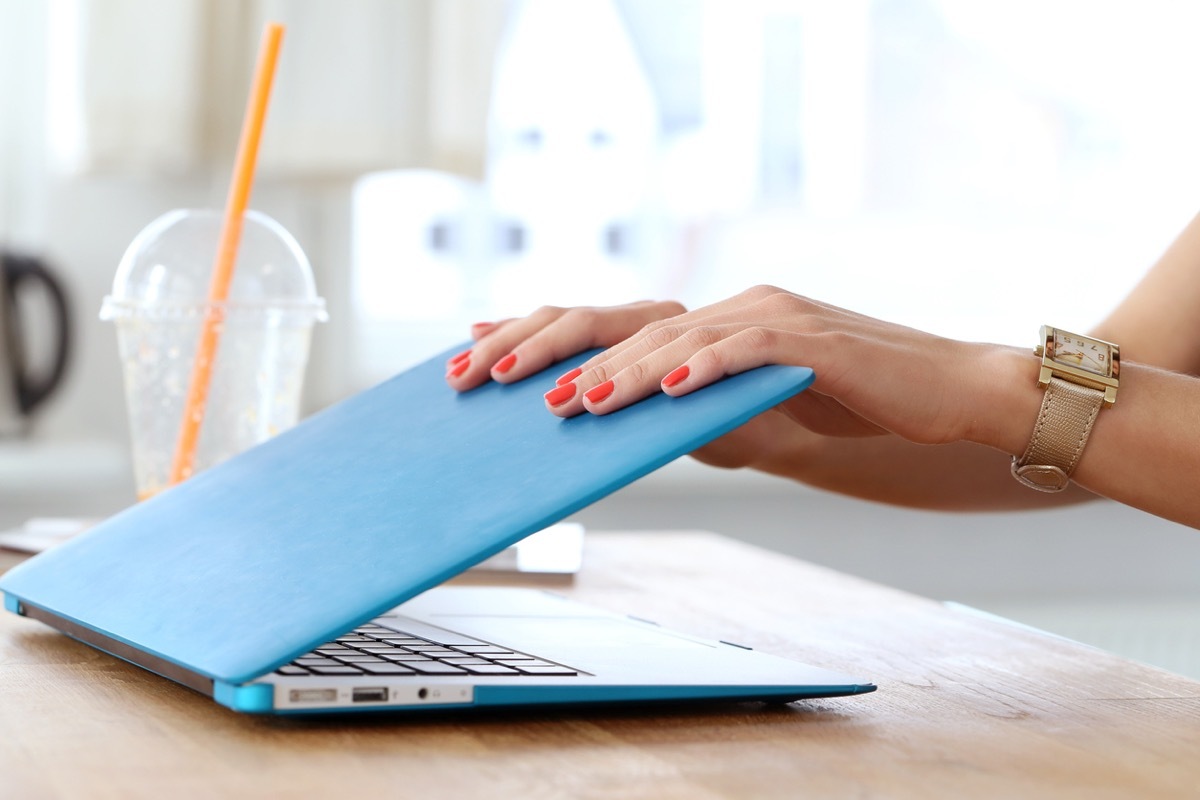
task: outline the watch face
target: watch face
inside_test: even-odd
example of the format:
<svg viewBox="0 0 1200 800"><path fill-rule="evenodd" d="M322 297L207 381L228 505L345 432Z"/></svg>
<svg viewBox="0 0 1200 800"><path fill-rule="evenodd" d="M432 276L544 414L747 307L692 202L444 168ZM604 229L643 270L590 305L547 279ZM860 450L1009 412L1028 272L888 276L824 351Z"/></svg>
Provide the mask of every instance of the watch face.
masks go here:
<svg viewBox="0 0 1200 800"><path fill-rule="evenodd" d="M1108 343L1081 335L1055 329L1049 355L1053 362L1083 370L1101 376L1108 377L1112 376L1112 348Z"/></svg>

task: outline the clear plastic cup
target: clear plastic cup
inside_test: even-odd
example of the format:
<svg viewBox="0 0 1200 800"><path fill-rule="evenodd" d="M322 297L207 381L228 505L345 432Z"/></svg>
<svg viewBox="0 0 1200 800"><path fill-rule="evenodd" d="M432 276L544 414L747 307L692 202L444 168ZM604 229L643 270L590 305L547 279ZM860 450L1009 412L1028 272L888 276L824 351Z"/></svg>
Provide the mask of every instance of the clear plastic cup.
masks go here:
<svg viewBox="0 0 1200 800"><path fill-rule="evenodd" d="M122 366L132 442L133 466L139 500L168 487L203 321L209 307L208 292L223 219L217 210L175 210L162 215L139 233L124 254L114 279L112 293L104 299L100 316L115 323ZM310 264L295 239L275 219L251 210L246 214L228 299L222 304L219 336L193 464L193 473L214 465L294 425L299 416L302 387L313 323L327 319L324 300L316 295Z"/></svg>

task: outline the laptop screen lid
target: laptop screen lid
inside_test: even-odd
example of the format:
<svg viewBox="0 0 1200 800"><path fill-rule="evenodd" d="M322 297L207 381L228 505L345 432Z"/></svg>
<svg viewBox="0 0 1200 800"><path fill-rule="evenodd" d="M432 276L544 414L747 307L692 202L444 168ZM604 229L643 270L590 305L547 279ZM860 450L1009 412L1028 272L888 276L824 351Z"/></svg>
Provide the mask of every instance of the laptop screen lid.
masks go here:
<svg viewBox="0 0 1200 800"><path fill-rule="evenodd" d="M614 414L560 419L546 412L542 396L564 364L509 386L492 383L459 395L444 380L445 359L460 346L315 415L274 438L118 514L72 540L23 563L0 578L8 609L29 605L188 670L231 684L244 683L388 610L726 432L807 387L815 377L808 368L768 366L740 374L680 398L657 394Z"/></svg>

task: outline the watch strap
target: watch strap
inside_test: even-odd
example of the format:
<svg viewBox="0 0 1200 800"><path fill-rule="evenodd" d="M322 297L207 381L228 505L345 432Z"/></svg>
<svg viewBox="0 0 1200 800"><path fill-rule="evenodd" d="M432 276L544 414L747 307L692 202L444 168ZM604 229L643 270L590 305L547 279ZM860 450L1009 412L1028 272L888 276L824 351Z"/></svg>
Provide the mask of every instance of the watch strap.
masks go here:
<svg viewBox="0 0 1200 800"><path fill-rule="evenodd" d="M1024 454L1013 458L1012 473L1017 480L1033 489L1048 492L1060 491L1066 487L1078 462L1104 400L1104 392L1056 377L1050 377L1034 430Z"/></svg>

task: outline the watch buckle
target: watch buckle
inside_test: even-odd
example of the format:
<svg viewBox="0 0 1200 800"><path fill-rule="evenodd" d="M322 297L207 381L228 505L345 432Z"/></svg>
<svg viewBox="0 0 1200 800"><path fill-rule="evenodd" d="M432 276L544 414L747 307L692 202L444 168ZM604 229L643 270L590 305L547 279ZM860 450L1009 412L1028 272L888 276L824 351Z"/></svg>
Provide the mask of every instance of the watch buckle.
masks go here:
<svg viewBox="0 0 1200 800"><path fill-rule="evenodd" d="M1070 483L1070 479L1066 472L1060 468L1052 465L1040 465L1030 464L1019 466L1018 459L1014 457L1011 466L1013 476L1024 485L1035 490L1050 493L1061 491Z"/></svg>

